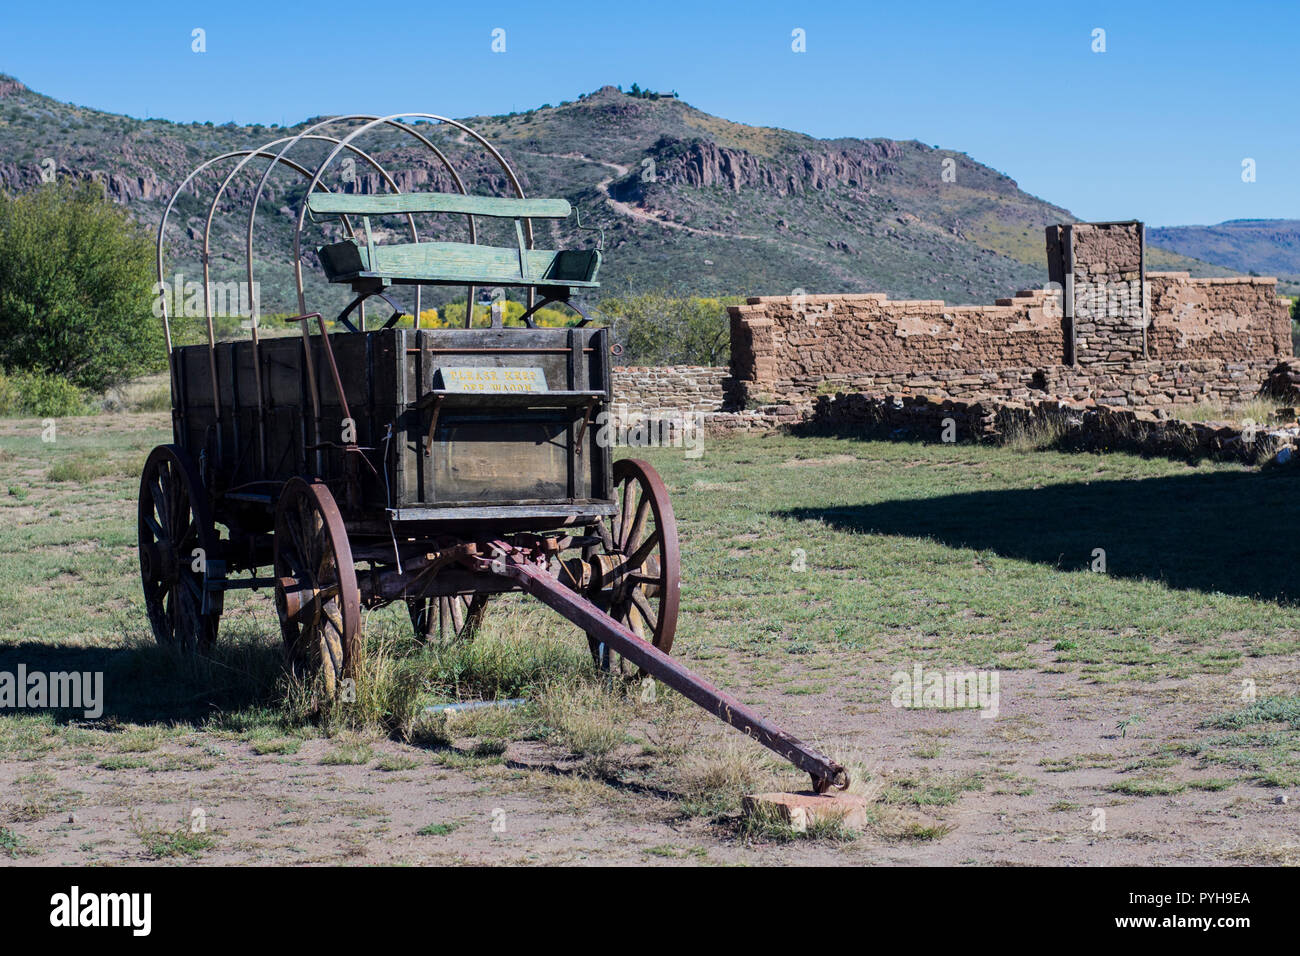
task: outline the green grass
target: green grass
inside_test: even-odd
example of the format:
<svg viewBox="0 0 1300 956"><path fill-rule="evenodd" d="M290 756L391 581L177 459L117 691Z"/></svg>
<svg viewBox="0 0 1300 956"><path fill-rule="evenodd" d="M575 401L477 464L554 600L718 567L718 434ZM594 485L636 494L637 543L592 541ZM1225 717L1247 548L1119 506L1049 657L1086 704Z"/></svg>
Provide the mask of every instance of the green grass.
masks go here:
<svg viewBox="0 0 1300 956"><path fill-rule="evenodd" d="M450 834L460 826L456 823L439 823L426 825L415 831L418 836L446 836Z"/></svg>
<svg viewBox="0 0 1300 956"><path fill-rule="evenodd" d="M1220 403L1203 403L1171 406L1171 413L1175 418L1191 422L1221 421L1238 422L1249 420L1259 425L1267 425L1274 422L1277 410L1283 408L1294 408L1294 402L1263 396L1247 402L1228 405Z"/></svg>
<svg viewBox="0 0 1300 956"><path fill-rule="evenodd" d="M882 794L883 802L890 805L921 807L943 807L955 804L963 792L984 790L984 783L979 773L963 777L903 777L893 782Z"/></svg>
<svg viewBox="0 0 1300 956"><path fill-rule="evenodd" d="M1294 654L1300 647L1294 614L1297 585L1287 544L1269 529L1300 517L1291 479L1231 465L1178 463L1129 455L1019 451L1005 448L777 437L713 439L697 462L660 450L647 454L667 480L684 532L686 561L680 639L701 655L717 647L745 655L810 646L803 658L850 653L902 662L938 660L966 667L1023 667L1027 651L1046 640L1057 661L1111 679L1150 674L1220 673L1233 662L1218 659L1226 634L1242 653ZM1107 551L1106 574L1089 571L1096 548ZM791 553L805 551L808 571L791 571Z"/></svg>
<svg viewBox="0 0 1300 956"><path fill-rule="evenodd" d="M6 827L0 826L0 854L11 859L15 859L20 856L33 854L35 851L29 848L26 838L22 837Z"/></svg>
<svg viewBox="0 0 1300 956"><path fill-rule="evenodd" d="M1284 723L1294 730L1300 730L1300 695L1287 697L1270 697L1255 702L1246 707L1208 720L1205 725L1210 727L1235 729L1268 723Z"/></svg>
<svg viewBox="0 0 1300 956"><path fill-rule="evenodd" d="M1112 792L1133 796L1163 796L1176 794L1185 791L1189 785L1185 783L1161 780L1157 779L1133 779L1120 781L1109 786Z"/></svg>
<svg viewBox="0 0 1300 956"><path fill-rule="evenodd" d="M1300 694L1260 699L1244 707L1221 714L1206 720L1202 726L1206 729L1221 729L1228 732L1211 736L1189 748L1191 755L1199 758L1205 767L1232 767L1245 772L1246 778L1265 786L1288 788L1300 785L1300 749L1296 744L1296 730L1300 730Z"/></svg>
<svg viewBox="0 0 1300 956"><path fill-rule="evenodd" d="M746 842L759 843L785 843L800 840L840 843L850 843L858 838L858 834L838 819L817 817L810 821L802 828L797 828L776 812L761 808L744 816L739 827L739 838Z"/></svg>
<svg viewBox="0 0 1300 956"><path fill-rule="evenodd" d="M319 761L321 765L332 766L362 765L367 763L372 759L374 754L373 750L369 745L359 742L341 744L323 756Z"/></svg>
<svg viewBox="0 0 1300 956"><path fill-rule="evenodd" d="M265 755L295 755L301 748L302 740L290 738L278 738L270 740L257 741L252 744L252 752L260 756Z"/></svg>
<svg viewBox="0 0 1300 956"><path fill-rule="evenodd" d="M190 828L183 825L174 829L164 829L136 819L134 823L136 835L140 840L147 855L155 859L165 859L181 857L196 858L215 847L215 841L211 835L206 832L192 832Z"/></svg>

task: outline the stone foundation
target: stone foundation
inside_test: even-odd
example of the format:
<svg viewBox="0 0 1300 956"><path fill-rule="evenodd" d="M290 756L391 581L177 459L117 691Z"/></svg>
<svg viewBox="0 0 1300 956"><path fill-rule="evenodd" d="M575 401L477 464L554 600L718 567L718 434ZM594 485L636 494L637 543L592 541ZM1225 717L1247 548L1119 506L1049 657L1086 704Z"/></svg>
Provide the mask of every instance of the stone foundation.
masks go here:
<svg viewBox="0 0 1300 956"><path fill-rule="evenodd" d="M797 427L798 432L931 441L1008 441L1020 436L1053 442L1062 447L1103 451L1118 450L1189 459L1208 458L1258 463L1272 459L1289 460L1300 441L1300 426L1294 408L1283 413L1286 420L1249 427L1227 422L1186 422L1128 408L1076 405L1051 398L1024 403L994 400L964 402L913 396L847 394L820 398L810 417Z"/></svg>

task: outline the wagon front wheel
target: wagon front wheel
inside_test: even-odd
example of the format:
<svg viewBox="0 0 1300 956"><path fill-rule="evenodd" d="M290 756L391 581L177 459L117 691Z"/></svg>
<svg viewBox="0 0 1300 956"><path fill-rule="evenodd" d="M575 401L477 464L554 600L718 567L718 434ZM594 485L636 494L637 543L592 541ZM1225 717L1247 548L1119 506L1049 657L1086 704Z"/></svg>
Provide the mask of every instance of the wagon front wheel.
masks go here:
<svg viewBox="0 0 1300 956"><path fill-rule="evenodd" d="M592 597L597 605L644 640L666 653L671 650L678 616L680 592L680 561L677 525L667 490L657 471L646 462L634 459L621 459L614 464L615 502L619 509L601 537L607 539L599 550L599 574ZM616 655L611 655L593 638L588 638L598 665L631 676L639 671Z"/></svg>
<svg viewBox="0 0 1300 956"><path fill-rule="evenodd" d="M360 597L347 531L333 495L323 483L293 478L283 488L276 507L274 543L275 595L288 664L295 676L308 679L320 674L326 697L336 697L344 680L355 677L360 651Z"/></svg>
<svg viewBox="0 0 1300 956"><path fill-rule="evenodd" d="M223 606L223 592L206 588L220 567L220 542L208 504L207 493L189 456L176 445L157 446L146 461L141 478L138 505L138 545L145 604L153 635L160 645L191 653L206 653L215 642Z"/></svg>

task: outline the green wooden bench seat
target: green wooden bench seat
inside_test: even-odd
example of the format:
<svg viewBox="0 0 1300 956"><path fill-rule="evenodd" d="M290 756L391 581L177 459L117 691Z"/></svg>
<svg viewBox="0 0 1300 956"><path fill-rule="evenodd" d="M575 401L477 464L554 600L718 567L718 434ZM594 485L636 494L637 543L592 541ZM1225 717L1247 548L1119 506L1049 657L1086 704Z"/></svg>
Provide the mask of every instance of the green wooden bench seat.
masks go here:
<svg viewBox="0 0 1300 956"><path fill-rule="evenodd" d="M360 294L394 284L547 287L547 298L566 300L573 290L599 288L596 276L602 259L599 250L543 250L526 248L522 220L538 218L563 219L571 213L570 203L562 199L526 199L438 193L359 195L320 192L311 194L307 205L313 216L347 215L363 217L365 241L350 239L321 247L318 251L325 272L330 282L350 284ZM373 241L369 216L420 213L460 214L515 219L517 246L501 247L459 242L415 242L379 245Z"/></svg>

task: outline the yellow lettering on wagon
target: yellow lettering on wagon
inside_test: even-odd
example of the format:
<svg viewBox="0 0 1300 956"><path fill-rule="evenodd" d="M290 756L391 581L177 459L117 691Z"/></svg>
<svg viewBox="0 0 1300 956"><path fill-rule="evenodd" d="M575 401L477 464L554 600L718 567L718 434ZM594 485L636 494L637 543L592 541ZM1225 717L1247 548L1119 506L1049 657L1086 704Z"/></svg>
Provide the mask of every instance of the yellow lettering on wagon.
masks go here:
<svg viewBox="0 0 1300 956"><path fill-rule="evenodd" d="M547 392L548 388L542 368L536 367L440 367L435 374L435 387L454 392L513 393Z"/></svg>

